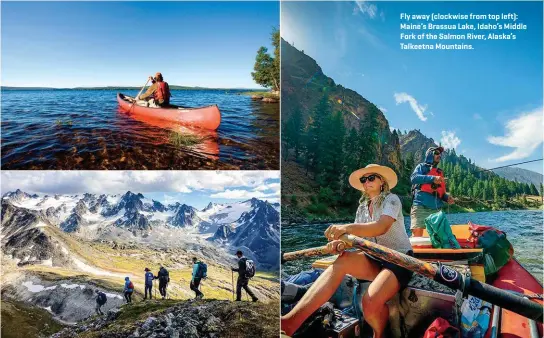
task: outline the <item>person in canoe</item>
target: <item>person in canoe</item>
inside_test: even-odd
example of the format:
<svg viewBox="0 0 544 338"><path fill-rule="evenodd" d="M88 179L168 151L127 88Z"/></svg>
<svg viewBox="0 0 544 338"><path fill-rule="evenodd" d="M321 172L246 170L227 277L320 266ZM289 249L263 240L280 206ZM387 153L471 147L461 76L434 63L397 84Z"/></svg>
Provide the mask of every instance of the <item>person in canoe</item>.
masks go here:
<svg viewBox="0 0 544 338"><path fill-rule="evenodd" d="M419 237L423 235L423 229L425 229L425 219L430 215L439 211L445 203L451 204L455 203L453 197L446 193L446 189L445 178L442 170L437 167L441 159L441 156L444 150L443 147L429 147L426 152L425 162L418 164L411 175L411 179L413 198L412 206L410 212L412 237Z"/></svg>
<svg viewBox="0 0 544 338"><path fill-rule="evenodd" d="M386 330L389 316L389 309L386 303L397 293L408 284L412 276L412 272L382 260L374 258L360 251L343 251L343 246L338 246L343 242L337 239L344 234L350 234L361 237L365 237L369 240L399 252L413 256L412 248L404 226L404 221L401 202L398 196L389 191L398 183L397 175L391 168L374 164L369 164L364 168L354 171L349 178L349 182L352 187L362 192L355 218L355 222L351 224L331 225L325 230L325 235L328 240L327 251L332 254L339 254L338 258L321 274L291 311L281 318L281 328L287 335L292 336L303 323L310 316L331 298L347 274L361 280L372 281L362 299L362 305L366 322L372 327L375 338L388 337Z"/></svg>
<svg viewBox="0 0 544 338"><path fill-rule="evenodd" d="M148 77L152 82L152 84L145 93L140 95L135 98L137 100L144 100L149 102L153 104L158 107L167 107L170 103L170 99L171 95L168 83L164 81L161 73L157 72L154 77Z"/></svg>

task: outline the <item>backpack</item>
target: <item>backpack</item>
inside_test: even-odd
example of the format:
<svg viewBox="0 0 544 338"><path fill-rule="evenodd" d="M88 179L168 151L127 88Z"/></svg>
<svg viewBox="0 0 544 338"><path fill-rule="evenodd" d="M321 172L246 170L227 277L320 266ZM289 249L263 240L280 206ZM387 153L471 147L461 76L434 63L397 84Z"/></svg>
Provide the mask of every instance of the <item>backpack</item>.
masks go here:
<svg viewBox="0 0 544 338"><path fill-rule="evenodd" d="M106 295L102 292L101 291L98 295L98 303L101 305L103 305L107 303L107 299Z"/></svg>
<svg viewBox="0 0 544 338"><path fill-rule="evenodd" d="M439 318L435 319L428 328L425 332L424 338L459 338L460 334L459 329L451 325L448 321L444 319L439 317Z"/></svg>
<svg viewBox="0 0 544 338"><path fill-rule="evenodd" d="M246 264L245 275L246 278L250 278L254 277L256 270L254 262L251 260L246 260Z"/></svg>
<svg viewBox="0 0 544 338"><path fill-rule="evenodd" d="M207 266L206 264L202 262L198 262L198 269L195 277L200 278L206 278L207 276Z"/></svg>
<svg viewBox="0 0 544 338"><path fill-rule="evenodd" d="M482 226L469 222L469 228L471 232L469 240L473 245L475 247L484 249L483 250L485 260L484 267L485 275L487 276L494 275L498 270L509 262L514 253L513 247L507 238L505 233L490 226Z"/></svg>
<svg viewBox="0 0 544 338"><path fill-rule="evenodd" d="M457 249L461 248L461 247L451 230L451 227L443 211L442 211L429 215L425 220L426 229L429 235L433 248L450 248Z"/></svg>
<svg viewBox="0 0 544 338"><path fill-rule="evenodd" d="M159 280L161 281L168 282L170 281L169 276L169 272L165 269L163 267L159 273Z"/></svg>
<svg viewBox="0 0 544 338"><path fill-rule="evenodd" d="M131 280L128 286L128 289L133 290L134 290L134 286L132 281Z"/></svg>

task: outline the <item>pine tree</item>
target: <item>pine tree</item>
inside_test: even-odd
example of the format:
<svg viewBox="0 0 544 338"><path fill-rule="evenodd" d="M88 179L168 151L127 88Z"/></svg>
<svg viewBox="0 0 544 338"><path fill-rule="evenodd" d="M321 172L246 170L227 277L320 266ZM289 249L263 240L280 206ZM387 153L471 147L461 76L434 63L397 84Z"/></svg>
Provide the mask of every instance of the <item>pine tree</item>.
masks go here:
<svg viewBox="0 0 544 338"><path fill-rule="evenodd" d="M312 120L309 127L306 142L306 162L307 170L317 173L318 164L320 160L320 155L323 147L324 135L324 131L326 128L325 122L330 113L330 108L328 96L324 95L314 109L312 115Z"/></svg>
<svg viewBox="0 0 544 338"><path fill-rule="evenodd" d="M530 188L530 193L531 195L538 196L539 194L538 195L538 191L537 189L533 183L531 183Z"/></svg>

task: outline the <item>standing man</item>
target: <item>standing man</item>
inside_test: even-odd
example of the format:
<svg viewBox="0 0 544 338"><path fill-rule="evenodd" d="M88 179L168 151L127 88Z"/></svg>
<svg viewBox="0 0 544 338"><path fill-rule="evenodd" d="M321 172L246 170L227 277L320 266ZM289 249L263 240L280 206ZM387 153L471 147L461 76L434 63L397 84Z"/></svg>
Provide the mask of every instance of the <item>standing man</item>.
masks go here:
<svg viewBox="0 0 544 338"><path fill-rule="evenodd" d="M101 307L106 304L107 300L107 298L106 294L102 292L98 289L96 289L97 298L96 299L96 306L95 310L98 315L102 315L105 314L101 311Z"/></svg>
<svg viewBox="0 0 544 338"><path fill-rule="evenodd" d="M146 266L145 270L146 272L144 277L145 281L145 291L144 300L148 299L147 298L148 293L149 291L149 299L152 299L152 291L154 276L152 272Z"/></svg>
<svg viewBox="0 0 544 338"><path fill-rule="evenodd" d="M166 298L166 289L168 284L170 280L169 276L169 272L161 265L158 274L158 276L156 277L159 281L159 290L163 300Z"/></svg>
<svg viewBox="0 0 544 338"><path fill-rule="evenodd" d="M196 293L195 299L202 299L205 295L199 290L199 286L202 278L207 278L207 265L202 262L198 261L196 257L193 257L192 262L193 260L193 267L192 278L190 284L190 289Z"/></svg>
<svg viewBox="0 0 544 338"><path fill-rule="evenodd" d="M411 225L412 237L419 237L423 235L423 229L425 229L425 219L430 215L437 212L443 207L444 203L453 204L455 199L446 193L446 187L444 175L442 170L437 167L441 159L441 155L444 151L443 147L430 147L426 152L425 162L418 164L411 176L412 189L413 193L413 201L410 214L411 218Z"/></svg>
<svg viewBox="0 0 544 338"><path fill-rule="evenodd" d="M244 256L242 251L239 250L235 253L238 258L238 268L232 268L232 271L238 272L237 286L236 291L236 301L241 301L241 289L243 288L252 298L253 302L256 302L258 299L250 289L248 286L249 279L252 278L255 272L254 265L253 261L249 260Z"/></svg>

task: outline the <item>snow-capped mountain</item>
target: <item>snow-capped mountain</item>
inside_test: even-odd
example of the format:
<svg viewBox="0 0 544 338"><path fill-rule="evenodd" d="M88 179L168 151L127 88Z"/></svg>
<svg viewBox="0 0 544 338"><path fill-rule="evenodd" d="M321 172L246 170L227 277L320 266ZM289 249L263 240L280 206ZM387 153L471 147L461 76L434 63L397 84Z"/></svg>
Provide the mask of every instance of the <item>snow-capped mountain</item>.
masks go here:
<svg viewBox="0 0 544 338"><path fill-rule="evenodd" d="M2 198L2 206L9 207L8 211L15 214L19 209L28 211L27 214L61 230L90 240L99 239L107 233L116 234L120 231L125 231L139 237L148 237L155 233L162 233L166 229L176 229L182 232L179 236L180 240L187 236L198 236L218 245L236 248L247 248L248 254L264 266L277 268L279 257L279 206L255 198L247 201L224 204L209 203L204 209L199 210L189 205L178 202L166 205L150 199L139 193L127 192L121 195L92 194L72 195L32 195L18 190L4 194ZM10 228L17 227L18 219L11 217ZM2 231L5 236L4 215L2 215Z"/></svg>
<svg viewBox="0 0 544 338"><path fill-rule="evenodd" d="M278 266L278 252L270 249L273 248L279 248L280 237L279 216L278 210L270 203L253 198L253 199L243 202L250 207L248 211L244 211L234 223L220 225L212 238L211 236L210 240L228 244L235 247L246 247L255 255L257 260L262 264L267 264L272 267Z"/></svg>

